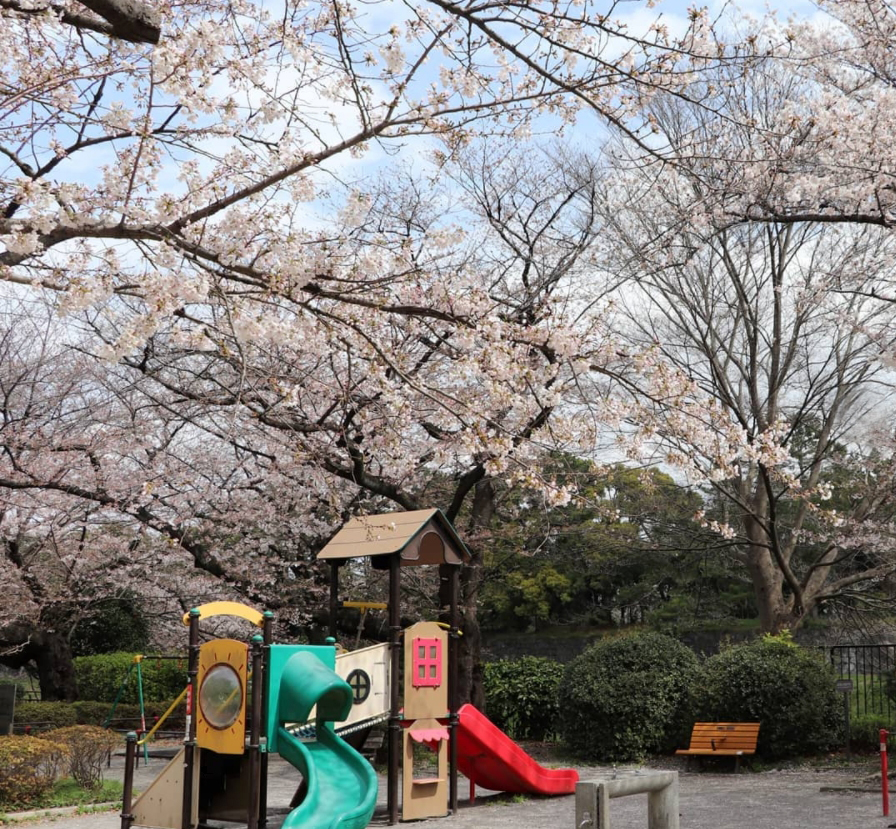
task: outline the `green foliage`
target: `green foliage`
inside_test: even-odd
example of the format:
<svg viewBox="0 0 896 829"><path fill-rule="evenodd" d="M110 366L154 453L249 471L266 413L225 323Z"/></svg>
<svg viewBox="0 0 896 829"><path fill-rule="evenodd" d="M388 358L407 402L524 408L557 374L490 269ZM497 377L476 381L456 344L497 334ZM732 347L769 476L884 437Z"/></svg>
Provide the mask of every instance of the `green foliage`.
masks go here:
<svg viewBox="0 0 896 829"><path fill-rule="evenodd" d="M649 753L667 750L675 746L689 723L691 690L699 683L700 665L692 651L676 640L659 633L639 633L597 642L567 666L560 687L562 737L571 751L586 759L605 761L626 761L638 759Z"/></svg>
<svg viewBox="0 0 896 829"><path fill-rule="evenodd" d="M42 701L17 703L15 714L15 722L16 726L28 724L40 729L59 728L76 724L77 716L73 704L64 702L46 702Z"/></svg>
<svg viewBox="0 0 896 829"><path fill-rule="evenodd" d="M880 743L880 730L885 729L889 732L893 731L892 721L886 716L875 714L871 714L850 718L850 742L852 749L859 751L878 751ZM892 733L888 738L891 751L894 737Z"/></svg>
<svg viewBox="0 0 896 829"><path fill-rule="evenodd" d="M16 728L29 724L42 731L76 725L104 726L112 710L112 703L83 700L74 703L52 702L18 703L15 714ZM119 703L115 710L113 719L109 723L109 727L121 730L139 730L141 725L139 704L133 703ZM151 728L157 717L161 717L174 699L145 702L146 727ZM182 702L165 722L164 729L169 730L181 730L184 726L185 708Z"/></svg>
<svg viewBox="0 0 896 829"><path fill-rule="evenodd" d="M496 591L492 599L491 612L508 621L512 620L512 627L516 628L524 625L544 623L559 615L560 609L571 600L573 581L548 563L537 567L529 567L521 566L507 573L501 591Z"/></svg>
<svg viewBox="0 0 896 829"><path fill-rule="evenodd" d="M69 774L76 783L86 789L97 789L101 783L103 766L110 752L120 740L118 735L106 729L89 725L77 725L48 732L43 738L63 747Z"/></svg>
<svg viewBox="0 0 896 829"><path fill-rule="evenodd" d="M78 725L94 725L103 726L112 709L112 705L110 703L85 700L80 700L72 704L76 714L76 721ZM120 709L126 707L120 704L116 710L115 715L117 719L120 714ZM118 723L109 723L114 727L119 727Z"/></svg>
<svg viewBox="0 0 896 829"><path fill-rule="evenodd" d="M109 726L120 730L141 730L140 711L138 704L119 704L116 708L113 719L109 722ZM84 724L103 725L111 709L111 705L104 703L88 703L96 708L85 710ZM165 713L173 700L164 700L156 702L147 702L144 706L147 730L151 728L157 719ZM185 705L182 701L165 722L163 729L168 730L182 730L185 723ZM101 717L95 717L99 712L99 705L104 706L104 712Z"/></svg>
<svg viewBox="0 0 896 829"><path fill-rule="evenodd" d="M72 806L88 806L92 804L98 804L114 802L121 802L123 795L123 784L118 781L107 780L94 789L85 789L70 778L63 778L56 781L46 793L39 797L32 799L27 805L33 809L45 809ZM81 814L88 810L79 809L77 814Z"/></svg>
<svg viewBox="0 0 896 829"><path fill-rule="evenodd" d="M500 728L514 739L531 739L542 740L554 737L558 732L558 719L559 715L558 690L563 674L563 665L548 658L527 656L516 660L501 660L486 664L484 668L484 688L488 717Z"/></svg>
<svg viewBox="0 0 896 829"><path fill-rule="evenodd" d="M761 724L757 755L770 760L825 751L838 742L842 701L834 689L835 676L831 667L819 653L769 637L749 643L730 647L707 660L697 706L700 718L709 721L757 721Z"/></svg>
<svg viewBox="0 0 896 829"><path fill-rule="evenodd" d="M64 750L53 741L33 737L15 736L13 737L0 737L0 807L5 808L26 806L46 793L51 787L57 776L58 765Z"/></svg>
<svg viewBox="0 0 896 829"><path fill-rule="evenodd" d="M134 654L126 653L112 653L75 658L74 664L79 693L82 699L113 702L124 679L129 678L120 702L137 703L138 699L136 666L132 669ZM158 660L147 658L141 662L144 701L158 701L172 698L178 695L186 685L186 660Z"/></svg>
<svg viewBox="0 0 896 829"><path fill-rule="evenodd" d="M609 470L570 455L555 453L544 458L540 473L562 485L573 485L578 495L570 504L545 510L533 507L530 494L520 487L501 496L502 509L484 554L484 581L480 592L482 625L491 629L516 630L539 629L552 624L607 624L614 613L623 617L623 622L639 619L647 609L669 600L668 586L673 583L681 565L668 549L684 550L692 546L697 530L691 519L700 504L699 496L678 486L670 477L656 471L631 470L620 465Z"/></svg>
<svg viewBox="0 0 896 829"><path fill-rule="evenodd" d="M149 623L142 610L140 598L131 592L121 597L104 599L94 603L87 612L80 616L71 634L70 643L74 655L82 656L120 652L141 652L149 645L150 637Z"/></svg>
<svg viewBox="0 0 896 829"><path fill-rule="evenodd" d="M799 647L793 637L792 633L789 629L785 628L775 634L769 633L763 634L761 638L762 642L768 644L772 645L776 644L789 647Z"/></svg>

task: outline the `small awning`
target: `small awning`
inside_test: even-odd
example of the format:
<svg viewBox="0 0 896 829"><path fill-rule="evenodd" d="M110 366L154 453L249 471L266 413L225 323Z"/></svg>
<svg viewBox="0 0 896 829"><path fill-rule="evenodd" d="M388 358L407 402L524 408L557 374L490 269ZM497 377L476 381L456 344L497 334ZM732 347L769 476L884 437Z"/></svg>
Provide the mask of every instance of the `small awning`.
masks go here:
<svg viewBox="0 0 896 829"><path fill-rule="evenodd" d="M427 745L432 750L437 750L440 742L449 740L449 736L447 728L439 726L430 728L411 728L408 735L416 742Z"/></svg>

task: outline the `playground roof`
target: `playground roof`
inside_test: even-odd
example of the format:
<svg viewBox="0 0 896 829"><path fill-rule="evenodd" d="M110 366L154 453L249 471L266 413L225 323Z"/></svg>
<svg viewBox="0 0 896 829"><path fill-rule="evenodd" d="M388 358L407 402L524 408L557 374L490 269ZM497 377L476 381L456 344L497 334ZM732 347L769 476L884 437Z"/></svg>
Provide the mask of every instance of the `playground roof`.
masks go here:
<svg viewBox="0 0 896 829"><path fill-rule="evenodd" d="M461 564L469 561L471 557L469 551L460 539L451 523L438 508L355 517L351 519L318 554L317 558L323 560L335 560L359 557L379 556L400 553L402 565L409 566L420 564Z"/></svg>

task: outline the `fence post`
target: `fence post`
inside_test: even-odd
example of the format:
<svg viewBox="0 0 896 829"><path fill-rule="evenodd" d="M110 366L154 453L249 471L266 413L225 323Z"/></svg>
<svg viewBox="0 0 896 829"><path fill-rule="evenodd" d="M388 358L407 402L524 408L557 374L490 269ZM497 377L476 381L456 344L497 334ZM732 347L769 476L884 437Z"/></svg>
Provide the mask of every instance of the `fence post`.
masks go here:
<svg viewBox="0 0 896 829"><path fill-rule="evenodd" d="M123 791L121 819L121 829L130 829L134 819L132 811L134 769L137 752L137 734L129 731L126 736L126 746Z"/></svg>
<svg viewBox="0 0 896 829"><path fill-rule="evenodd" d="M889 817L888 767L887 748L888 731L885 729L880 729L880 740L881 774L882 796L883 817Z"/></svg>

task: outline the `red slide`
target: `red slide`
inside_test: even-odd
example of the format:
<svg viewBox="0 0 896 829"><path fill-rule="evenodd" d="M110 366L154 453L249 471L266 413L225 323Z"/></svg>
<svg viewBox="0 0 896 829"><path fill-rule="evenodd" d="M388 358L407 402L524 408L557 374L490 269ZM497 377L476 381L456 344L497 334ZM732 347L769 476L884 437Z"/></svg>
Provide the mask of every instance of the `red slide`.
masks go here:
<svg viewBox="0 0 896 829"><path fill-rule="evenodd" d="M467 703L459 709L459 724L457 730L459 770L477 786L497 791L548 795L573 794L579 777L575 769L545 769L473 706Z"/></svg>

